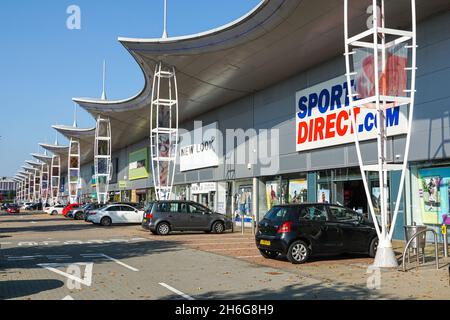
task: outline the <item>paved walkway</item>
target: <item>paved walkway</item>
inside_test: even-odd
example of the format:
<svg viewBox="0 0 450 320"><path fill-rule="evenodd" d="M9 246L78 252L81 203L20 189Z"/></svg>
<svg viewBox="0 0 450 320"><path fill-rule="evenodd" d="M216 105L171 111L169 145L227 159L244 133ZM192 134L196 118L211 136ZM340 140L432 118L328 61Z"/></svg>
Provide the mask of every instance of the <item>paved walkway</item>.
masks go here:
<svg viewBox="0 0 450 320"><path fill-rule="evenodd" d="M282 257L276 260L266 260L260 256L251 234L229 233L221 235L198 233L181 233L163 237L154 236L137 226L120 226L109 228L102 228L83 222L42 215L30 215L10 216L0 215L0 242L2 246L0 257L0 299L135 299L325 299L450 299L448 267L444 267L437 271L433 269L433 262L431 257L426 267L416 270L412 264L411 270L405 273L394 270L378 272L368 269L373 260L363 256L343 256L316 259L304 265L296 266L289 263Z"/></svg>

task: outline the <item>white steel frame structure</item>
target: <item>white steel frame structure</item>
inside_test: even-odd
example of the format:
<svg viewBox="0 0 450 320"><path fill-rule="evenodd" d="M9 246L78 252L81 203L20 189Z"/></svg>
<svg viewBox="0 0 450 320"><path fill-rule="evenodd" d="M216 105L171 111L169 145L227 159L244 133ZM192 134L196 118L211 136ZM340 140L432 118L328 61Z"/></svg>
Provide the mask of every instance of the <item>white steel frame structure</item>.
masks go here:
<svg viewBox="0 0 450 320"><path fill-rule="evenodd" d="M69 200L71 204L78 203L79 193L80 168L80 141L76 139L72 138L69 145L68 168L68 178Z"/></svg>
<svg viewBox="0 0 450 320"><path fill-rule="evenodd" d="M95 178L97 197L98 204L106 204L108 201L109 184L112 177L112 163L111 159L112 155L111 123L109 118L102 118L100 115L97 119L95 134L94 156Z"/></svg>
<svg viewBox="0 0 450 320"><path fill-rule="evenodd" d="M47 163L43 162L41 165L41 171L40 169L41 177L41 182L40 180L41 186L40 185L41 192L41 196L40 194L41 199L41 203L44 205L48 202L48 198L50 193L50 180L49 182L50 174L49 166Z"/></svg>
<svg viewBox="0 0 450 320"><path fill-rule="evenodd" d="M178 125L179 120L178 113L178 93L176 71L174 67L165 66L160 61L156 66L153 81L150 119L151 127L150 138L151 160L152 173L156 196L158 200L169 200L173 197L172 190L174 181L177 157L179 136Z"/></svg>
<svg viewBox="0 0 450 320"><path fill-rule="evenodd" d="M41 197L41 174L40 169L35 169L35 173L34 180L35 180L34 185L34 202L36 203L42 200Z"/></svg>
<svg viewBox="0 0 450 320"><path fill-rule="evenodd" d="M24 172L26 171L21 171L17 173L19 174L18 175L22 181L21 190L20 200L23 202L26 202L27 193L27 189L28 173Z"/></svg>
<svg viewBox="0 0 450 320"><path fill-rule="evenodd" d="M27 196L28 202L35 202L35 193L34 189L35 181L35 173L36 175L35 169L27 166L23 166L22 168L27 172L28 176L28 185Z"/></svg>
<svg viewBox="0 0 450 320"><path fill-rule="evenodd" d="M345 0L344 7L346 76L349 93L350 108L358 107L375 109L377 113L377 145L378 163L374 165L365 165L361 152L356 120L354 116L350 116L353 129L357 154L364 186L368 201L371 215L378 235L379 241L374 267L385 268L392 268L399 266L392 247L392 239L403 193L410 149L412 124L415 98L417 45L416 32L416 13L415 0L411 0L411 13L412 27L410 31L387 28L385 18L385 0L372 0L373 26L363 32L356 35L349 36L349 0ZM406 142L403 164L390 164L387 160L387 142L386 111L393 107L406 106L409 112ZM411 66L406 66L404 72L409 74L410 87L400 94L388 92L387 65L387 56L391 47L400 46L409 53ZM353 91L352 79L359 74L352 63L358 48L373 51L373 67L375 91L375 95L367 97ZM398 171L402 172L399 188L391 223L388 208L388 176L390 171ZM375 209L369 188L367 174L369 172L378 172L380 191L380 204L381 222L377 220Z"/></svg>
<svg viewBox="0 0 450 320"><path fill-rule="evenodd" d="M59 202L60 198L60 192L61 170L61 157L58 155L53 155L51 165L51 172L50 176L51 182L51 193L50 197L52 206L53 205L55 205Z"/></svg>

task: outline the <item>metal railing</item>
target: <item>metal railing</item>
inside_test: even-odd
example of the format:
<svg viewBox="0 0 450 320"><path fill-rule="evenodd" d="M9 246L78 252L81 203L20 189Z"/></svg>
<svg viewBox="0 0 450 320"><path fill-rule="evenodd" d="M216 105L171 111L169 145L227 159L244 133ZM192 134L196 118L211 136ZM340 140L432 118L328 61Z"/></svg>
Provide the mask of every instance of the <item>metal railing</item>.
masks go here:
<svg viewBox="0 0 450 320"><path fill-rule="evenodd" d="M409 248L413 242L416 238L425 233L432 232L434 236L435 251L436 267L438 271L439 269L439 262L438 241L438 235L436 231L432 229L427 229L418 232L411 237L406 246L403 253L402 264L403 273L404 272L406 272L406 258ZM417 250L417 262L420 263L419 260L419 250Z"/></svg>

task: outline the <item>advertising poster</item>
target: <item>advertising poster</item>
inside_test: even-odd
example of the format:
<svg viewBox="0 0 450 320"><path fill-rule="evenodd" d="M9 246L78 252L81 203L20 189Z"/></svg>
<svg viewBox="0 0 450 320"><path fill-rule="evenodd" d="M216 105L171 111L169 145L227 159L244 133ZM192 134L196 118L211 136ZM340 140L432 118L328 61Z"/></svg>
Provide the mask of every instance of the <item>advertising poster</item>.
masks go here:
<svg viewBox="0 0 450 320"><path fill-rule="evenodd" d="M129 180L135 180L147 178L149 177L148 166L148 148L144 148L137 151L129 154Z"/></svg>
<svg viewBox="0 0 450 320"><path fill-rule="evenodd" d="M236 218L244 216L245 217L251 217L252 215L252 193L253 187L251 186L241 186L238 190L237 197L236 202L237 200L237 207Z"/></svg>
<svg viewBox="0 0 450 320"><path fill-rule="evenodd" d="M267 206L268 210L272 209L276 205L280 204L280 191L279 182L267 182L266 185L266 192Z"/></svg>
<svg viewBox="0 0 450 320"><path fill-rule="evenodd" d="M308 189L307 180L290 180L289 185L289 203L297 204L298 203L304 203L308 201L307 196Z"/></svg>
<svg viewBox="0 0 450 320"><path fill-rule="evenodd" d="M408 61L407 50L404 45L397 45L388 49L386 60L386 64L380 72L378 81L381 94L387 96L406 96L407 82L407 77L408 75L406 69ZM373 50L361 48L356 50L355 59L354 58L355 70L358 75L356 79L356 91L358 94L358 99L362 99L374 96L376 92L375 83L376 85L374 70L374 62ZM380 54L379 59L379 64L381 70L382 65L382 58Z"/></svg>
<svg viewBox="0 0 450 320"><path fill-rule="evenodd" d="M330 190L326 189L322 189L318 190L318 196L317 198L319 203L323 203L326 204L330 203Z"/></svg>
<svg viewBox="0 0 450 320"><path fill-rule="evenodd" d="M419 170L419 175L418 179L419 185L419 191L420 203L422 214L422 219L424 224L439 225L442 223L442 218L444 215L449 213L449 192L450 168L437 168L433 169L425 169Z"/></svg>

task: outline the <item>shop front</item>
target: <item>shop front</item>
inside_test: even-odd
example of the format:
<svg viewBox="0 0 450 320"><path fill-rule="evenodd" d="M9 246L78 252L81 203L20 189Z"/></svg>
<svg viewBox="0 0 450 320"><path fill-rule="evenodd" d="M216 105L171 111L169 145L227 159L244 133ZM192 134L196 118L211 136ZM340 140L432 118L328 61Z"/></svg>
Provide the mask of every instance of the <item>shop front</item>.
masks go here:
<svg viewBox="0 0 450 320"><path fill-rule="evenodd" d="M146 189L139 189L135 191L136 197L136 203L138 203L142 205L144 205L147 203L148 197L148 190Z"/></svg>
<svg viewBox="0 0 450 320"><path fill-rule="evenodd" d="M191 184L191 190L192 200L205 206L213 210L217 209L216 205L217 185L215 182L209 182L205 183Z"/></svg>
<svg viewBox="0 0 450 320"><path fill-rule="evenodd" d="M317 194L317 202L324 203L331 203L341 205L356 211L371 219L368 200L366 194L363 181L359 167L344 168L321 171L317 172L317 188L315 191ZM372 200L377 218L380 219L380 191L378 173L370 173L368 176L369 189L371 193ZM388 199L388 210L390 213L390 202ZM391 179L388 179L388 187L389 187Z"/></svg>
<svg viewBox="0 0 450 320"><path fill-rule="evenodd" d="M303 203L308 202L308 182L306 174L294 174L290 175L287 175L271 178L266 179L265 186L266 190L265 194L266 208L269 210L274 206L278 205L289 204Z"/></svg>

